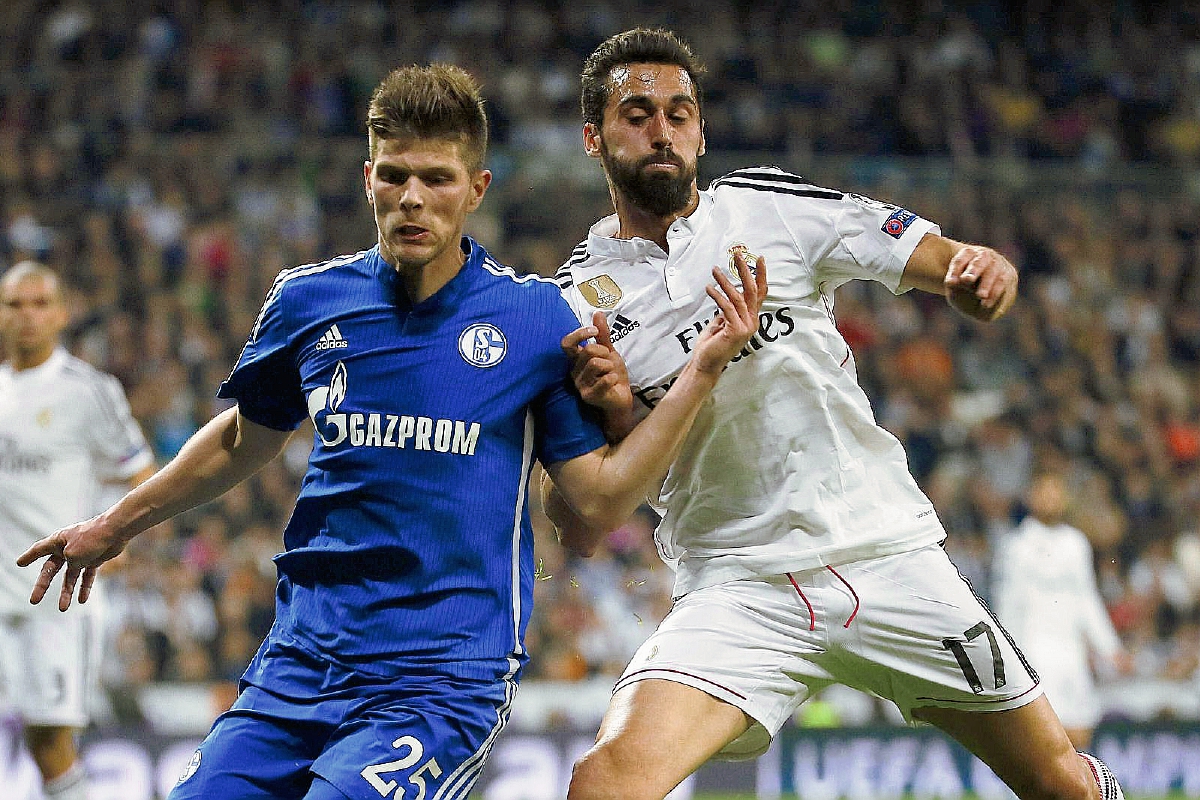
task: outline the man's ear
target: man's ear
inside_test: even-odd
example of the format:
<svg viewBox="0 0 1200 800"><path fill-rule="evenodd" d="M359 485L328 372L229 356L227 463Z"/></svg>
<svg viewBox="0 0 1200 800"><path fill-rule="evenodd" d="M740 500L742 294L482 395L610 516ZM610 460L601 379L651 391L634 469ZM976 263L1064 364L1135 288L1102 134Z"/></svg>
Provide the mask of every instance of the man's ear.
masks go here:
<svg viewBox="0 0 1200 800"><path fill-rule="evenodd" d="M372 164L369 160L364 162L364 187L369 204L373 207L374 205L374 198L370 183L370 179Z"/></svg>
<svg viewBox="0 0 1200 800"><path fill-rule="evenodd" d="M583 139L585 151L588 156L594 158L599 158L602 151L602 141L599 127L592 123L585 123L583 130Z"/></svg>
<svg viewBox="0 0 1200 800"><path fill-rule="evenodd" d="M467 208L468 212L474 212L481 204L485 194L493 176L490 170L483 169L475 173L472 179L472 194L468 202Z"/></svg>
<svg viewBox="0 0 1200 800"><path fill-rule="evenodd" d="M705 134L706 128L705 122L701 119L701 140L699 149L697 153L697 157L705 155L706 150L706 138Z"/></svg>

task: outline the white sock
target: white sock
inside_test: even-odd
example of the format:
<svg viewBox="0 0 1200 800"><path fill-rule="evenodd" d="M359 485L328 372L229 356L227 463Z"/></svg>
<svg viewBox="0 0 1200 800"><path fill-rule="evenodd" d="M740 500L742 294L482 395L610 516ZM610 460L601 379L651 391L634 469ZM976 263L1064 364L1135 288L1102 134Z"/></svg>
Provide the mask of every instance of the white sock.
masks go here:
<svg viewBox="0 0 1200 800"><path fill-rule="evenodd" d="M1099 786L1102 800L1125 800L1123 792L1114 775L1105 763L1096 757L1080 751L1079 755L1086 763Z"/></svg>
<svg viewBox="0 0 1200 800"><path fill-rule="evenodd" d="M67 771L43 785L43 792L46 800L86 800L87 792L87 776L82 763L77 760Z"/></svg>

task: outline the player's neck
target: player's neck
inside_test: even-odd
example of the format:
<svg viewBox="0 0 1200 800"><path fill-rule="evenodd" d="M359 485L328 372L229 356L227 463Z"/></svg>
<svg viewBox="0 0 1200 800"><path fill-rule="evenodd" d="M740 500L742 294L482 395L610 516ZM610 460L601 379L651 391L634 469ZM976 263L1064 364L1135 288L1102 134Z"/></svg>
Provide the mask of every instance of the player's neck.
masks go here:
<svg viewBox="0 0 1200 800"><path fill-rule="evenodd" d="M47 348L40 348L36 350L18 350L10 349L7 353L6 363L10 365L14 371L22 371L35 368L40 366L50 359L58 345Z"/></svg>
<svg viewBox="0 0 1200 800"><path fill-rule="evenodd" d="M398 273L400 283L410 304L415 305L423 302L435 294L460 272L467 259L461 248L456 246L440 254L433 260L422 265L391 264Z"/></svg>
<svg viewBox="0 0 1200 800"><path fill-rule="evenodd" d="M623 239L642 238L656 242L665 252L669 252L667 233L670 227L677 219L688 216L697 208L699 200L698 193L693 192L692 198L682 210L664 215L655 214L635 205L627 198L614 192L614 202L617 212L619 224L617 238Z"/></svg>

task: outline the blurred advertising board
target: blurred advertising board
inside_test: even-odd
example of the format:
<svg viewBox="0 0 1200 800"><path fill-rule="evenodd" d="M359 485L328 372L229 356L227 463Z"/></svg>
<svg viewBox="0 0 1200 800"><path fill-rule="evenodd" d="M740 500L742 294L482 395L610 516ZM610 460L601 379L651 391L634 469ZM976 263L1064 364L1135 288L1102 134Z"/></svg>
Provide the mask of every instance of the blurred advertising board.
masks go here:
<svg viewBox="0 0 1200 800"><path fill-rule="evenodd" d="M697 800L731 794L770 800L838 800L885 800L904 797L977 798L984 800L1013 797L985 766L933 729L884 726L860 728L784 729L769 752L755 761L709 764L671 795L669 800ZM1200 722L1101 726L1091 750L1106 761L1121 781L1128 797L1200 797ZM87 732L81 746L94 781L88 800L161 800L187 765L200 737L162 734L145 729L111 728ZM561 800L565 795L572 762L592 743L592 730L559 730L542 733L510 730L500 737L472 797L481 800ZM17 744L17 728L8 724L0 729L0 781L6 800L38 800L36 770Z"/></svg>

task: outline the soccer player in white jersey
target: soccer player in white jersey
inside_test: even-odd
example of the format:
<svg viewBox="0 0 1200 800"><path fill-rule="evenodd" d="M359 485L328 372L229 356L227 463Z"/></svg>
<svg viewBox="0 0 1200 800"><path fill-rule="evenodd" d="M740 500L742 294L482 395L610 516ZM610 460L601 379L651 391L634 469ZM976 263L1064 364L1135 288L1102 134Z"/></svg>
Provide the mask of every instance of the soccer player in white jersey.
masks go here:
<svg viewBox="0 0 1200 800"><path fill-rule="evenodd" d="M835 327L833 290L851 279L875 279L897 293L913 288L944 295L961 312L985 322L1001 317L1016 299L1017 273L997 251L944 238L935 225L900 207L820 187L773 167L738 170L698 192L695 167L705 147L698 65L689 48L668 31L638 29L613 36L592 52L583 69L584 147L604 167L616 213L596 223L559 273L560 286L581 320L602 332L576 362L575 379L585 398L606 410L609 438L620 439L668 388L714 309L701 290L709 269L732 265L736 256L771 269L758 332L721 379L666 476L657 503L665 514L656 536L662 557L676 570L675 604L620 677L593 748L575 764L569 800L661 798L709 758L756 756L804 700L836 681L895 701L906 718L931 722L973 751L1024 799L1119 797L1111 772L1091 756L1078 756L1022 655L939 547L946 532L910 474L901 444L876 423L855 375L853 355ZM548 481L542 495L563 541L586 554L603 533L578 523Z"/></svg>
<svg viewBox="0 0 1200 800"><path fill-rule="evenodd" d="M76 752L75 733L87 724L90 695L96 688L98 627L92 613L80 610L67 615L28 604L27 579L15 565L16 557L47 532L95 514L105 482L138 484L154 471L153 456L115 378L70 355L60 344L60 335L70 319L57 275L44 265L25 260L0 276L0 327L5 359L0 368L0 543L0 703L19 712L23 721L26 742L42 777L47 800L83 800L87 782Z"/></svg>
<svg viewBox="0 0 1200 800"><path fill-rule="evenodd" d="M1092 732L1102 715L1091 664L1093 656L1117 671L1127 671L1132 667L1097 589L1092 549L1085 533L1063 521L1071 499L1063 475L1050 471L1036 475L1027 494L1028 513L1016 529L999 541L994 558L996 613L1016 638L1039 675L1048 698L1077 748L1090 747Z"/></svg>
<svg viewBox="0 0 1200 800"><path fill-rule="evenodd" d="M740 262L741 289L719 272L707 292L721 310L667 397L630 436L611 446L569 383L570 359L559 346L578 324L553 282L506 269L462 231L467 215L480 206L492 175L485 167L487 121L478 87L465 70L445 65L396 69L377 86L369 104L363 186L377 224L377 243L358 253L282 271L274 283L235 367L218 392L238 404L209 421L160 472L100 515L41 539L18 559L24 566L45 557L30 599L41 601L57 571L64 570L59 608L86 598L95 569L140 532L235 485L275 456L306 418L314 425L312 452L277 563L276 621L242 678L236 702L215 723L168 797L172 800L378 800L382 797L462 800L469 795L508 716L523 666L535 571L527 486L536 459L597 525L620 524L667 465L728 361L744 347L755 329L766 280Z"/></svg>

